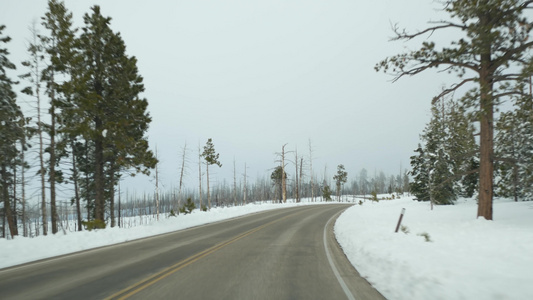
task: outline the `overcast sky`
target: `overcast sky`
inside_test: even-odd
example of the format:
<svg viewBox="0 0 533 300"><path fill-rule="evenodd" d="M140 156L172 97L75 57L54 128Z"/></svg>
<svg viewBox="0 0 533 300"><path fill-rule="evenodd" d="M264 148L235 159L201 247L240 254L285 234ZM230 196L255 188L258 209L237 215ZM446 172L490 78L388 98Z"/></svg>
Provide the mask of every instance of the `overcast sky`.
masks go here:
<svg viewBox="0 0 533 300"><path fill-rule="evenodd" d="M314 170L321 179L326 165L328 178L333 176L338 164L345 164L350 181L364 167L372 176L375 170L397 175L401 166L409 168L409 158L419 142L419 136L429 119L431 97L438 94L448 77L429 73L391 83L391 76L374 71L374 65L386 57L416 48L423 40L410 44L388 41L392 35L391 23L413 30L426 28L428 21L440 19L439 4L433 1L411 0L375 0L371 1L339 0L221 0L95 1L74 0L65 2L68 9L73 12L76 26L81 27L83 14L90 11L92 5L99 4L103 15L112 17L111 28L122 35L129 55L137 56L140 73L143 77L152 120L148 134L152 150L157 144L163 188L177 187L181 152L185 142L190 150L188 154L189 180L197 185L198 144L203 147L208 138L212 138L223 166L214 170L212 181L233 181L233 162L235 158L238 176L242 177L245 162L248 167L247 173L252 181L258 176L269 176L276 164L276 153L287 143L286 149L309 157L308 140L312 141ZM20 74L25 70L19 63L27 58L26 47L32 20L39 22L46 10L46 1L24 0L1 0L0 23L7 26L4 33L13 38L9 45L11 61L18 65ZM154 188L150 178L142 176L133 181L137 187ZM290 174L295 167L289 163Z"/></svg>

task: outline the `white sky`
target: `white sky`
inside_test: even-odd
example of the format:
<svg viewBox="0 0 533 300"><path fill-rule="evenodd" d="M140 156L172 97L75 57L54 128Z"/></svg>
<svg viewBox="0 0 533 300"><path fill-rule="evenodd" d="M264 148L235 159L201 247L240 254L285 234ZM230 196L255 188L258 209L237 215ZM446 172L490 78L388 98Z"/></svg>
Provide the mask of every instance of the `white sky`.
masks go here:
<svg viewBox="0 0 533 300"><path fill-rule="evenodd" d="M167 0L152 1L90 1L65 1L78 27L82 27L82 17L94 3L101 5L103 15L112 17L111 28L124 38L128 53L137 57L139 70L144 79L150 114L153 118L148 135L153 150L157 144L163 189L178 185L179 156L185 141L189 148L189 188L197 187L197 148L212 137L223 166L215 171L212 181L233 180L233 160L237 161L237 175L242 177L245 162L252 182L256 176L269 176L282 145L287 143L287 151L296 149L308 158L308 139L312 141L314 153L313 168L321 178L326 164L329 179L333 176L338 164L344 164L348 172L348 181L364 167L373 175L374 170L396 175L401 165L406 168L419 140L419 135L429 119L431 97L440 91L447 76L429 73L391 83L391 77L374 71L373 66L384 58L407 50L408 44L388 41L392 35L391 22L412 30L425 28L428 20L437 20L438 3L418 0L357 1L264 0L184 1ZM25 71L19 63L27 58L26 45L30 34L28 29L33 19L39 22L46 9L46 1L2 0L0 11L0 23L8 26L4 32L12 38L10 60L19 65L17 75ZM143 175L131 182L137 187L154 187ZM414 50L421 40L409 45ZM289 165L290 174L295 166Z"/></svg>

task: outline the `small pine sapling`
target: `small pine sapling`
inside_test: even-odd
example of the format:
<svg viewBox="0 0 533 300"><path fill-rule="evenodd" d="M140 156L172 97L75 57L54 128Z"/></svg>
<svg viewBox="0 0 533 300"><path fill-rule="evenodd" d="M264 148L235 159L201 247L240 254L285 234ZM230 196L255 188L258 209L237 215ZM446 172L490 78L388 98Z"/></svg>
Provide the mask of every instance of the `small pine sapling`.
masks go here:
<svg viewBox="0 0 533 300"><path fill-rule="evenodd" d="M432 242L432 241L429 234L426 232L422 232L424 233L420 233L416 235L424 237L426 242Z"/></svg>
<svg viewBox="0 0 533 300"><path fill-rule="evenodd" d="M188 214L192 212L196 207L194 203L190 197L189 197L183 207L180 208L180 212L184 214Z"/></svg>

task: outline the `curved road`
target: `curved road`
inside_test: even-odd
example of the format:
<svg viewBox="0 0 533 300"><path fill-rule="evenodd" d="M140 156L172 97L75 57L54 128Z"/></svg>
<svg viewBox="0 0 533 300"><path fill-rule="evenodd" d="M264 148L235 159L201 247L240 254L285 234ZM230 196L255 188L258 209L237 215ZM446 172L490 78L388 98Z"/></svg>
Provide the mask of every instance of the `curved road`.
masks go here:
<svg viewBox="0 0 533 300"><path fill-rule="evenodd" d="M5 299L323 299L385 299L365 281L349 263L336 242L332 231L334 219L350 205L334 204L289 208L260 213L130 242L72 254L0 270L0 298Z"/></svg>

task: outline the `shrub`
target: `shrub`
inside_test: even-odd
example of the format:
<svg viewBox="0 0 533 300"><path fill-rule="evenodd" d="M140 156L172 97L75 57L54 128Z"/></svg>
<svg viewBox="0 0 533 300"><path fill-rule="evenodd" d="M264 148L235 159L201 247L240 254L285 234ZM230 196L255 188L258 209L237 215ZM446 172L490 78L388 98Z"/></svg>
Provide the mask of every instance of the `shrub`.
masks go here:
<svg viewBox="0 0 533 300"><path fill-rule="evenodd" d="M377 194L374 190L371 194L372 196L371 200L377 202L379 202L379 200L377 196Z"/></svg>
<svg viewBox="0 0 533 300"><path fill-rule="evenodd" d="M106 224L103 220L95 219L96 220L86 221L82 221L82 225L84 226L86 230L91 231L94 229L104 229L106 228Z"/></svg>
<svg viewBox="0 0 533 300"><path fill-rule="evenodd" d="M421 233L419 233L418 236L420 236L424 237L426 242L432 242L432 241L429 234L425 232Z"/></svg>
<svg viewBox="0 0 533 300"><path fill-rule="evenodd" d="M326 201L332 201L331 194L332 194L331 191L330 187L327 185L325 185L322 191L323 193L323 197L325 200Z"/></svg>
<svg viewBox="0 0 533 300"><path fill-rule="evenodd" d="M190 197L189 197L183 207L180 208L180 212L184 214L187 214L192 212L196 207L194 203Z"/></svg>

